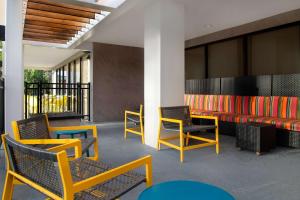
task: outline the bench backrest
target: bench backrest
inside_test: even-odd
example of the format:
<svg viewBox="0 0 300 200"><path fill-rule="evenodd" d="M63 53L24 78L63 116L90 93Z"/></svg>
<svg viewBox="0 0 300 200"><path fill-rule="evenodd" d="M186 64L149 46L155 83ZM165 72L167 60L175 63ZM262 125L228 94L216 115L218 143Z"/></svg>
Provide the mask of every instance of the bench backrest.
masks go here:
<svg viewBox="0 0 300 200"><path fill-rule="evenodd" d="M184 98L185 105L190 106L191 112L196 111L214 111L227 113L260 116L280 118L295 119L300 119L300 97L269 96L244 96L222 95L202 95L186 94ZM216 105L212 107L209 105Z"/></svg>

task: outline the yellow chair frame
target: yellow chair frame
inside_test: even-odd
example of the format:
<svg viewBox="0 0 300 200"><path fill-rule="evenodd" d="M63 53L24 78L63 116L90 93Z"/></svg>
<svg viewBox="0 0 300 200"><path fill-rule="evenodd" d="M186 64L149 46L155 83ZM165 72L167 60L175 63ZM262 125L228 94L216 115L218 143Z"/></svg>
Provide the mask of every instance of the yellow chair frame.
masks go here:
<svg viewBox="0 0 300 200"><path fill-rule="evenodd" d="M56 152L64 150L70 148L68 144L64 145L65 143L69 143L71 141L79 141L80 143L80 140L73 138L75 139L21 139L20 136L19 127L18 129L17 121L12 121L12 127L14 135L14 139L19 142L23 144L31 145L42 144L62 144L48 149L46 150L52 151L56 151ZM94 150L94 156L93 156L88 157L92 160L98 160L99 158L98 145L98 138L97 127L92 125L75 126L57 127L50 127L49 123L47 115L46 114L46 119L47 125L49 132L59 131L72 130L92 130L92 134L95 139L93 146Z"/></svg>
<svg viewBox="0 0 300 200"><path fill-rule="evenodd" d="M56 200L74 200L74 194L82 191L109 180L120 175L145 165L146 173L146 186L148 187L152 186L152 157L149 155L133 161L105 172L78 182L73 182L71 173L69 163L68 157L66 151L61 151L57 153L58 165L61 176L64 192L63 190L64 197L62 198L53 193L40 185L35 183L23 176L13 171L9 165L6 146L4 143L5 154L6 152L7 169L6 178L4 186L4 190L2 196L2 200L11 200L13 195L14 183L16 180L24 183L30 186L39 191L47 196L51 199ZM63 144L67 147L74 147L77 149L75 158L81 157L81 150L80 152L81 144L78 139L66 139L70 142ZM61 139L56 142L60 142L65 139ZM4 134L2 137L5 144Z"/></svg>
<svg viewBox="0 0 300 200"><path fill-rule="evenodd" d="M124 137L126 140L127 136L127 132L128 132L142 136L141 137L143 145L145 143L144 138L144 133L143 116L143 105L140 105L140 111L138 112L136 112L125 110L125 114L124 121L125 119L124 126ZM136 127L130 128L126 125L128 124L127 120L127 117L130 115L134 115L139 117L140 121L139 127Z"/></svg>
<svg viewBox="0 0 300 200"><path fill-rule="evenodd" d="M220 147L219 146L219 133L218 122L218 118L214 116L209 116L191 115L190 114L191 118L206 119L214 120L216 128L215 129L215 140L207 138L196 136L194 136L189 133L185 134L183 131L183 122L182 120L167 118L162 118L161 109L160 107L159 110L159 115L160 113L159 124L158 137L157 146L157 150L161 150L161 144L165 145L172 148L180 151L180 161L183 162L184 160L184 151L211 146L216 146L216 154L219 154ZM162 123L163 121L171 123L174 123L179 125L179 136L178 134L177 136L178 132L173 132L177 134L174 136L167 137L161 138ZM204 143L193 145L189 145L189 139L193 139L204 142ZM175 140L176 140L179 139L179 146L171 143L168 141ZM186 139L185 144L184 143L184 139Z"/></svg>

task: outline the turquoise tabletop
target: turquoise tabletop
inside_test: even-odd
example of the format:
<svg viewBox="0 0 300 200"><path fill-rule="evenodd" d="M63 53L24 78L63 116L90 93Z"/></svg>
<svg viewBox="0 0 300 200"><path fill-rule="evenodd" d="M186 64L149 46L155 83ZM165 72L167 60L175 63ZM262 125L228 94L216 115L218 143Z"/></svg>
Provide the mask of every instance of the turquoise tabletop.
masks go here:
<svg viewBox="0 0 300 200"><path fill-rule="evenodd" d="M199 182L193 181L182 181L173 181L161 183L153 186L143 191L139 196L138 200L234 200L234 197L227 192L222 189L215 186Z"/></svg>

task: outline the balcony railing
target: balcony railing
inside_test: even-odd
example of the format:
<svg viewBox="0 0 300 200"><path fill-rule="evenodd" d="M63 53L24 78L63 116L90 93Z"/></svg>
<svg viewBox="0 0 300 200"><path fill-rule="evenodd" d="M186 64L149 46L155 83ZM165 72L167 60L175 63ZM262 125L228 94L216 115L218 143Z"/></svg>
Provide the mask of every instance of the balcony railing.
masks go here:
<svg viewBox="0 0 300 200"><path fill-rule="evenodd" d="M27 118L34 114L43 113L56 113L71 112L82 115L86 119L90 120L90 83L25 83L24 100L25 118Z"/></svg>

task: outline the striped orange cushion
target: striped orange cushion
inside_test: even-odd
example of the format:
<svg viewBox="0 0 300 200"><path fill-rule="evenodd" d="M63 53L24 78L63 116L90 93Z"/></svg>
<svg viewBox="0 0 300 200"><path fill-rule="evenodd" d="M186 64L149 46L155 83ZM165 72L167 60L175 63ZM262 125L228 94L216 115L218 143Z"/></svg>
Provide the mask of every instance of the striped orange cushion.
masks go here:
<svg viewBox="0 0 300 200"><path fill-rule="evenodd" d="M278 117L286 119L296 119L297 117L297 110L298 98L296 97L281 97L279 103L279 113Z"/></svg>
<svg viewBox="0 0 300 200"><path fill-rule="evenodd" d="M270 98L270 117L278 117L279 103L280 97L278 96L273 96L271 97Z"/></svg>
<svg viewBox="0 0 300 200"><path fill-rule="evenodd" d="M241 114L248 115L249 113L249 101L250 97L248 96L236 96L235 99L235 111L237 114Z"/></svg>

